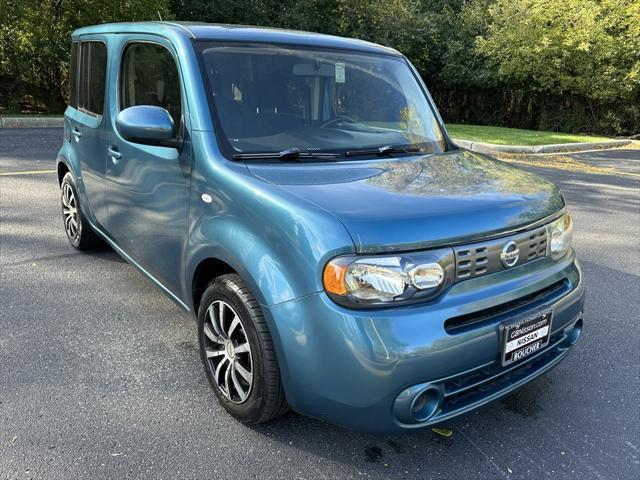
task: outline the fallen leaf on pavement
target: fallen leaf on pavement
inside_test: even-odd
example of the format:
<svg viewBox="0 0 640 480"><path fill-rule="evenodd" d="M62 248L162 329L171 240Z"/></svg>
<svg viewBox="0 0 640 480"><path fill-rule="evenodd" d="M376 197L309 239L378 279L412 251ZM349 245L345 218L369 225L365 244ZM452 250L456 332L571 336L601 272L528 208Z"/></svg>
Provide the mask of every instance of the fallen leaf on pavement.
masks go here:
<svg viewBox="0 0 640 480"><path fill-rule="evenodd" d="M454 431L446 427L435 427L431 430L435 433L441 436L448 438L452 436L453 432Z"/></svg>

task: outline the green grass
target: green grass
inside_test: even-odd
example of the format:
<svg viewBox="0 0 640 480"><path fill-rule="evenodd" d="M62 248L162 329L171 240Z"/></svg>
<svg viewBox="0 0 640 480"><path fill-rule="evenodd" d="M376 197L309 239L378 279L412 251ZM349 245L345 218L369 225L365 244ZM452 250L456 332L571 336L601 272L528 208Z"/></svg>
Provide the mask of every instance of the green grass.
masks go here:
<svg viewBox="0 0 640 480"><path fill-rule="evenodd" d="M564 143L597 142L611 139L605 137L552 132L527 130L501 127L457 124L447 124L447 128L450 135L454 138L503 145L539 145Z"/></svg>

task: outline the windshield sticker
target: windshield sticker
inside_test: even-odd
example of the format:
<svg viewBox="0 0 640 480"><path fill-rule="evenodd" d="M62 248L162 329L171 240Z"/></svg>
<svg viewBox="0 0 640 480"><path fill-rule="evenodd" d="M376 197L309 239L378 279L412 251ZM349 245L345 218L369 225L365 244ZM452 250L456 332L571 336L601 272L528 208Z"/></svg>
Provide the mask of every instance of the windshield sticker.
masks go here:
<svg viewBox="0 0 640 480"><path fill-rule="evenodd" d="M336 63L335 66L335 82L338 83L345 83L345 64L343 63Z"/></svg>

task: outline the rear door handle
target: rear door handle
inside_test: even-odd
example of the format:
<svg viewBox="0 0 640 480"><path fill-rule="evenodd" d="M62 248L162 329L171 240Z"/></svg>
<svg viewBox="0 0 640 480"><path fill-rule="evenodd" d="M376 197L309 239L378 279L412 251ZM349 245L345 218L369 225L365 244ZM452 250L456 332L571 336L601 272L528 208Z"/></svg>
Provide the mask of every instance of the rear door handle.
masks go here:
<svg viewBox="0 0 640 480"><path fill-rule="evenodd" d="M111 158L113 163L117 164L121 158L121 154L120 153L117 146L113 145L113 146L107 148L107 152L108 154Z"/></svg>
<svg viewBox="0 0 640 480"><path fill-rule="evenodd" d="M82 136L82 134L80 130L76 127L75 126L72 130L72 133L76 142L78 142Z"/></svg>

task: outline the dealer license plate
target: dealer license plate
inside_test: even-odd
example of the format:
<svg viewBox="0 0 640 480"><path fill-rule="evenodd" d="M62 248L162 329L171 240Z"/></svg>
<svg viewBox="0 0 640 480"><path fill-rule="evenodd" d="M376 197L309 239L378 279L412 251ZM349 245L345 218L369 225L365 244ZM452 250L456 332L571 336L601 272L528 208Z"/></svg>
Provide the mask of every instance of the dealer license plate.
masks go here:
<svg viewBox="0 0 640 480"><path fill-rule="evenodd" d="M524 359L538 352L548 345L550 337L553 309L548 309L531 316L516 320L511 320L500 325L501 335L501 362L502 366L506 366Z"/></svg>

